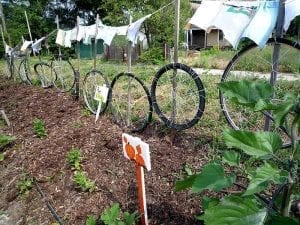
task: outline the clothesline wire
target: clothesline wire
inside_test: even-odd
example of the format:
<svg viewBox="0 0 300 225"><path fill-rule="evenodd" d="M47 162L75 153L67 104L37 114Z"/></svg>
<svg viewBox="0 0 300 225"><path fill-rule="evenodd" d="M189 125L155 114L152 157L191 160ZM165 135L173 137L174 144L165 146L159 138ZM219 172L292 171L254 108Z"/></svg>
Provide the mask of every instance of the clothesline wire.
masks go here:
<svg viewBox="0 0 300 225"><path fill-rule="evenodd" d="M152 15L157 13L161 11L165 8L169 6L170 5L171 5L176 1L174 0L173 1L162 7L152 13Z"/></svg>

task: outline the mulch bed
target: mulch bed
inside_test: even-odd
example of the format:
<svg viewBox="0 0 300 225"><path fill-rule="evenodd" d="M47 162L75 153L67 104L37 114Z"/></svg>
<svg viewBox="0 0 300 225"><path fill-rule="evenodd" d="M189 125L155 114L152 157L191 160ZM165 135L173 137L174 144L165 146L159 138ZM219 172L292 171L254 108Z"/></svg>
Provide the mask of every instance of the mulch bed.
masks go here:
<svg viewBox="0 0 300 225"><path fill-rule="evenodd" d="M5 225L28 224L52 224L55 220L35 187L30 190L25 196L20 196L16 185L23 176L34 176L46 196L46 200L52 204L66 224L75 225L84 224L88 215L99 215L114 203L119 203L123 211L133 212L138 209L135 173L135 165L123 157L121 139L122 129L111 122L109 114L102 115L96 124L94 115L85 115L83 101L76 101L69 93L59 93L53 89L49 89L12 82L0 77L0 108L4 109L12 125L8 128L2 121L0 127L0 133L9 134L16 136L15 144L4 149L4 161L0 162L0 214L8 216ZM174 143L170 134L161 124L151 124L143 133L134 134L150 145L152 170L145 173L146 190L149 224L172 224L176 225L193 224L200 224L194 217L201 212L201 198L186 191L174 192L175 181L185 176L184 165L197 170L206 162L209 148L209 143L200 146L195 144L195 139L201 137L197 133L188 131L177 134ZM74 172L67 161L67 154L73 147L78 147L83 157L82 168L90 179L95 181L96 189L92 192L84 192L78 188L73 180ZM42 139L35 134L33 128L33 121L37 117L45 122L47 137Z"/></svg>

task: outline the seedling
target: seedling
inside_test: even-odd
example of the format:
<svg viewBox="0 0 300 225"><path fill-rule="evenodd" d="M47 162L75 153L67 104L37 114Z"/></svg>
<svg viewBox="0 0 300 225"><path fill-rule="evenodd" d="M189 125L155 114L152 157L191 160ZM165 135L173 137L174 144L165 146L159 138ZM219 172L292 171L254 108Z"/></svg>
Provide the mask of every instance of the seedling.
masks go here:
<svg viewBox="0 0 300 225"><path fill-rule="evenodd" d="M47 136L47 135L44 122L42 121L44 120L38 119L37 118L33 120L33 128L35 133L35 135L36 133L39 138L43 138Z"/></svg>
<svg viewBox="0 0 300 225"><path fill-rule="evenodd" d="M33 185L33 179L28 177L24 177L24 178L20 180L17 184L17 186L19 190L19 194L22 196L26 195L32 187Z"/></svg>
<svg viewBox="0 0 300 225"><path fill-rule="evenodd" d="M101 216L101 220L103 221L105 225L135 225L138 219L138 213L136 210L135 212L131 214L127 212L122 213L122 212L118 203L115 203L109 208L104 211Z"/></svg>
<svg viewBox="0 0 300 225"><path fill-rule="evenodd" d="M74 178L75 183L84 191L87 191L92 192L95 188L95 183L85 176L87 175L83 174L85 173L81 171L75 171Z"/></svg>
<svg viewBox="0 0 300 225"><path fill-rule="evenodd" d="M15 141L15 137L6 135L0 134L0 150L4 148L6 146L14 142Z"/></svg>
<svg viewBox="0 0 300 225"><path fill-rule="evenodd" d="M4 154L2 153L0 153L0 162L4 160Z"/></svg>
<svg viewBox="0 0 300 225"><path fill-rule="evenodd" d="M96 216L90 215L88 215L88 217L86 221L86 225L97 225L97 221L95 217Z"/></svg>
<svg viewBox="0 0 300 225"><path fill-rule="evenodd" d="M80 163L82 156L81 158L80 152L78 148L72 148L70 152L68 153L67 158L68 163L70 164L72 168L76 170L80 170Z"/></svg>

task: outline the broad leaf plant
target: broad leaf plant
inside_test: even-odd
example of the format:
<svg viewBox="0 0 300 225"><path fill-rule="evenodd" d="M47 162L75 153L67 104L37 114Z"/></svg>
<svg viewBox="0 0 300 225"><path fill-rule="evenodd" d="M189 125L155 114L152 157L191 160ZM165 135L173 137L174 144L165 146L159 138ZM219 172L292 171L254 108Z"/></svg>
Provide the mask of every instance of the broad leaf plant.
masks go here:
<svg viewBox="0 0 300 225"><path fill-rule="evenodd" d="M300 218L300 166L300 146L299 142L300 120L300 95L296 96L286 94L282 101L273 100L273 88L269 83L258 80L251 82L245 80L225 82L218 85L220 89L234 103L250 108L254 111L260 111L265 114L272 115L273 122L276 127L285 126L291 140L291 147L282 150L283 141L278 133L266 131L254 132L246 130L234 130L226 129L223 133L223 137L228 149L224 150L222 160L211 162L204 166L201 172L190 176L183 180L176 182L176 191L188 188L195 193L201 193L206 190L221 192L220 198L209 198L205 196L201 199L204 213L196 218L204 221L206 225L239 225L243 224L252 225L300 225Z"/></svg>

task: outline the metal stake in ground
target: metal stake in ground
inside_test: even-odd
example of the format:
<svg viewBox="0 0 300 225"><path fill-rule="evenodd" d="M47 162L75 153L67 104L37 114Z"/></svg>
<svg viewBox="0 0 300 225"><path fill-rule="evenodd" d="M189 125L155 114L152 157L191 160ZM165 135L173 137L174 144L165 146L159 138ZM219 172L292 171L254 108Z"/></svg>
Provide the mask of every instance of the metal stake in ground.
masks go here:
<svg viewBox="0 0 300 225"><path fill-rule="evenodd" d="M148 171L152 169L151 168L150 156L149 145L141 140L140 138L131 136L127 134L123 133L122 135L123 151L125 157L129 159L134 161L136 166L136 173L138 192L138 196L140 216L141 219L140 222L141 225L148 225L148 220L146 202L145 184L144 177L144 166Z"/></svg>
<svg viewBox="0 0 300 225"><path fill-rule="evenodd" d="M280 44L276 42L273 48L272 63L272 69L270 79L270 84L273 86L275 86L277 79L278 64L280 48ZM283 33L283 29L285 14L285 0L280 0L279 5L275 34L276 39L277 38L281 38ZM271 126L272 120L271 122L270 118L266 116L265 119L264 131L269 131ZM276 98L275 94L274 92L272 98Z"/></svg>

